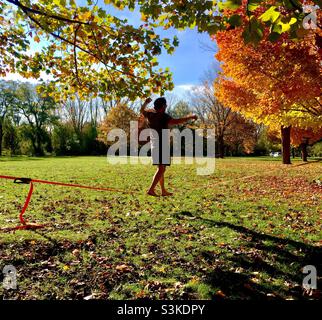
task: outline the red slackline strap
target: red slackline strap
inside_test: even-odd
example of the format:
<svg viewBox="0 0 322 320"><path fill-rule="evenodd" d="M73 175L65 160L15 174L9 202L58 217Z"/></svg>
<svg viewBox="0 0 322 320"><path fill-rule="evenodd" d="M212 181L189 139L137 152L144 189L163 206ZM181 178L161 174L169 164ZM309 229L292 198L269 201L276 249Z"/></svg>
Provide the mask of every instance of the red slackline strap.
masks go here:
<svg viewBox="0 0 322 320"><path fill-rule="evenodd" d="M32 196L33 190L33 184L34 183L30 182L30 186L27 198L26 197L25 203L22 209L19 217L21 224L26 225L26 221L24 220L23 216L30 202Z"/></svg>
<svg viewBox="0 0 322 320"><path fill-rule="evenodd" d="M46 184L62 186L80 188L93 190L104 191L112 191L132 194L136 192L131 191L128 191L120 189L105 187L98 187L82 185L69 183L57 182L45 180L35 179L29 179L28 183L29 182ZM27 178L23 178L11 176L0 175L0 179L18 180L16 181L18 181L26 179Z"/></svg>
<svg viewBox="0 0 322 320"><path fill-rule="evenodd" d="M95 187L83 185L67 183L57 182L44 180L25 178L10 176L0 175L0 179L14 180L15 183L29 184L30 186L28 194L23 207L19 215L19 219L22 225L11 228L7 228L6 230L32 229L42 228L44 225L31 224L27 224L27 223L23 216L29 205L33 193L34 187L34 183L40 183L45 184L62 186L80 188L92 190L103 191L112 191L117 192L128 193L132 194L136 192L129 192L124 190L111 188Z"/></svg>

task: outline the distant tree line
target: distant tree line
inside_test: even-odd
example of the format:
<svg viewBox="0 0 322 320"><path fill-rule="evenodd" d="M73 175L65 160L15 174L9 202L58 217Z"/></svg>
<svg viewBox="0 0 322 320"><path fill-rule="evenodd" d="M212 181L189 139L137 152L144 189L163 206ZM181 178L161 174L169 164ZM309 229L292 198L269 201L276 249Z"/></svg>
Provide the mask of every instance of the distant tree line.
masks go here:
<svg viewBox="0 0 322 320"><path fill-rule="evenodd" d="M63 103L57 103L50 96L38 91L36 86L29 83L21 83L10 81L0 81L0 154L4 150L11 155L27 155L42 156L47 154L60 155L84 155L105 153L104 146L101 142L97 140L99 119L99 113L104 112L105 104L102 107L97 100L90 99L85 102L80 100L76 95L67 100Z"/></svg>
<svg viewBox="0 0 322 320"><path fill-rule="evenodd" d="M0 155L31 155L35 156L52 155L66 156L77 155L105 155L109 146L106 137L108 132L116 127L128 131L130 120L137 120L140 101L132 102L126 98L120 100L106 101L102 98L90 97L85 101L76 94L58 103L50 96L32 84L12 81L0 81ZM201 85L192 89L186 100L180 100L171 94L167 96L169 108L168 112L174 117L182 117L193 112L198 114L199 118L198 123L189 125L190 129L203 128L214 128L216 132L216 153L218 157L249 155L267 155L271 152L280 150L280 141L278 137L264 126L256 124L230 109L225 107L218 102L214 95L212 81L205 79ZM312 155L321 156L321 144L316 144L311 150ZM299 151L294 148L294 155L299 155Z"/></svg>

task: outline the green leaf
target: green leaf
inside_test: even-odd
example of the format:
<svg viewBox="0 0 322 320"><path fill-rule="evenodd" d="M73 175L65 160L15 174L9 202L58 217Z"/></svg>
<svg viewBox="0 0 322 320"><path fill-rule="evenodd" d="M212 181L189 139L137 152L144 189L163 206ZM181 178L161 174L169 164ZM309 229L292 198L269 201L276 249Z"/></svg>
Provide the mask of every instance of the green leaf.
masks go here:
<svg viewBox="0 0 322 320"><path fill-rule="evenodd" d="M268 40L272 42L274 42L278 40L280 36L280 34L276 32L271 32L268 37Z"/></svg>
<svg viewBox="0 0 322 320"><path fill-rule="evenodd" d="M229 19L228 21L230 25L235 26L240 26L242 24L242 20L241 16L240 16L236 14L234 15L232 15Z"/></svg>
<svg viewBox="0 0 322 320"><path fill-rule="evenodd" d="M280 14L280 12L274 10L278 9L274 6L271 6L268 10L263 13L259 18L263 21L265 22L269 22L273 23L279 18Z"/></svg>
<svg viewBox="0 0 322 320"><path fill-rule="evenodd" d="M263 31L264 29L262 24L253 16L252 16L249 23L247 24L243 33L243 36L245 43L249 43L258 44L263 37Z"/></svg>
<svg viewBox="0 0 322 320"><path fill-rule="evenodd" d="M272 27L272 32L274 33L281 34L282 32L282 27L280 23L276 24L275 23Z"/></svg>
<svg viewBox="0 0 322 320"><path fill-rule="evenodd" d="M283 33L289 31L291 27L289 23L287 23L279 22L278 24L280 27L281 33Z"/></svg>
<svg viewBox="0 0 322 320"><path fill-rule="evenodd" d="M212 23L207 25L207 30L210 35L216 34L221 28L220 29L220 25Z"/></svg>
<svg viewBox="0 0 322 320"><path fill-rule="evenodd" d="M291 28L291 26L297 22L297 19L293 17L288 21L284 19L283 19L279 21L273 25L272 31L279 34L289 31Z"/></svg>
<svg viewBox="0 0 322 320"><path fill-rule="evenodd" d="M228 9L232 10L236 10L237 9L241 6L242 2L242 0L226 0L228 1L218 3L218 6L220 10Z"/></svg>
<svg viewBox="0 0 322 320"><path fill-rule="evenodd" d="M179 40L177 36L174 36L173 41L173 46L177 47L179 44Z"/></svg>
<svg viewBox="0 0 322 320"><path fill-rule="evenodd" d="M101 18L105 18L106 16L106 11L101 8L99 8L98 11L98 16Z"/></svg>
<svg viewBox="0 0 322 320"><path fill-rule="evenodd" d="M75 0L69 0L70 6L74 8L75 8L76 4Z"/></svg>
<svg viewBox="0 0 322 320"><path fill-rule="evenodd" d="M249 0L248 3L248 8L247 6L248 11L255 11L260 5L262 1L263 3L263 0Z"/></svg>
<svg viewBox="0 0 322 320"><path fill-rule="evenodd" d="M295 9L297 9L302 10L303 6L303 5L302 1L298 0L284 0L283 3L286 8L294 10Z"/></svg>
<svg viewBox="0 0 322 320"><path fill-rule="evenodd" d="M320 7L321 10L322 8L322 0L313 0L314 3Z"/></svg>
<svg viewBox="0 0 322 320"><path fill-rule="evenodd" d="M153 66L158 65L158 60L155 56L151 61L151 63Z"/></svg>

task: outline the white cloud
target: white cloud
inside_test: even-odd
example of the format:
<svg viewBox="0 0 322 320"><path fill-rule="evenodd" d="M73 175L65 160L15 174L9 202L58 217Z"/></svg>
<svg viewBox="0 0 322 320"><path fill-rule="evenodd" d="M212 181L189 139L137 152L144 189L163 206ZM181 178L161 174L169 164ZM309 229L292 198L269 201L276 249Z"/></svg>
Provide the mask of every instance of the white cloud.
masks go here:
<svg viewBox="0 0 322 320"><path fill-rule="evenodd" d="M193 88L197 86L196 84L191 84L187 83L187 84L176 85L172 92L170 93L172 94L180 99L186 100L188 97L187 98L188 93L192 91Z"/></svg>
<svg viewBox="0 0 322 320"><path fill-rule="evenodd" d="M193 84L184 84L176 86L177 89L180 90L188 91L195 87L197 85Z"/></svg>

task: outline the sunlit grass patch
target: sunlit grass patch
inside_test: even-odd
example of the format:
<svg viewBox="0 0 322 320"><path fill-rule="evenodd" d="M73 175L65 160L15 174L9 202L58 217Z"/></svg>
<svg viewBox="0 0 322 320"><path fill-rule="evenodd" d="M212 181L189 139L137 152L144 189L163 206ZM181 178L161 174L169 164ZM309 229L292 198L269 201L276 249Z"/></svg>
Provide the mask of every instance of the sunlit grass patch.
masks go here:
<svg viewBox="0 0 322 320"><path fill-rule="evenodd" d="M317 162L298 167L298 160L291 166L285 166L274 160L253 158L216 160L216 170L211 176L198 176L194 165L172 165L167 172L168 182L175 195L168 198L155 198L146 196L145 192L156 167L141 165L109 165L104 157L68 157L64 158L17 159L1 158L0 163L0 174L26 177L86 185L117 188L130 193L114 192L104 192L47 185L35 184L35 191L25 217L30 222L45 224L45 228L33 231L0 232L0 267L12 263L18 270L19 290L7 292L0 288L0 296L16 298L61 299L65 298L80 299L93 293L96 298L111 299L123 298L130 299L149 297L160 299L216 299L289 298L302 299L302 277L301 268L307 264L315 264L318 268L321 263L321 233L320 222L322 190L314 181L321 175L321 163ZM14 184L10 181L0 180L0 228L16 226L19 222L18 216L28 191L28 186Z"/></svg>

